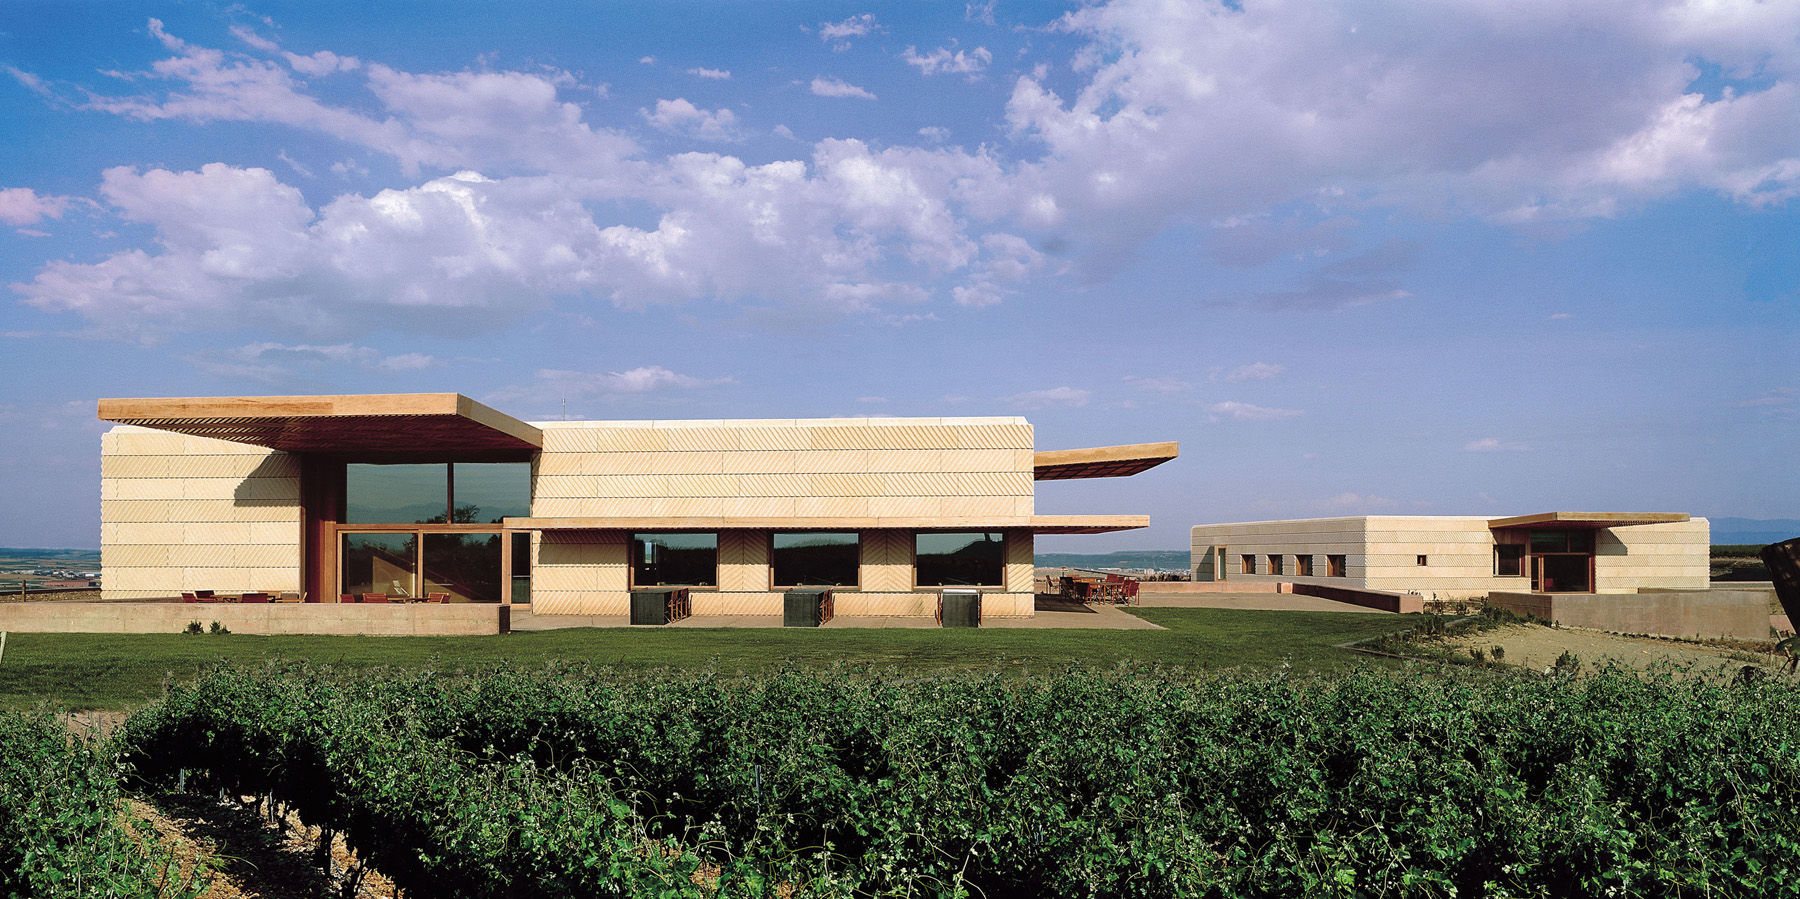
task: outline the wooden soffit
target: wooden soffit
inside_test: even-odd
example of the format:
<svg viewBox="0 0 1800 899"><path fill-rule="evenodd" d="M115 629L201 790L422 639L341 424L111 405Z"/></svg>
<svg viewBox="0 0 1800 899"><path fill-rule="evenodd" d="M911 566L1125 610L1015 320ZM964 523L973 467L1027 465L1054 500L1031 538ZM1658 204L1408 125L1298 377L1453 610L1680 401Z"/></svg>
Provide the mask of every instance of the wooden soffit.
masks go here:
<svg viewBox="0 0 1800 899"><path fill-rule="evenodd" d="M1037 452L1034 459L1034 479L1039 481L1065 479L1119 477L1133 475L1178 457L1178 444L1173 442L1139 444Z"/></svg>
<svg viewBox="0 0 1800 899"><path fill-rule="evenodd" d="M1491 529L1538 526L1554 526L1600 528L1649 524L1686 522L1690 520L1690 515L1683 513L1601 513L1550 512L1490 520L1488 524Z"/></svg>
<svg viewBox="0 0 1800 899"><path fill-rule="evenodd" d="M789 516L771 517L703 516L583 517L556 518L542 517L513 517L504 519L503 526L508 529L535 530L716 531L740 529L799 530L862 530L885 529L929 530L1029 529L1038 534L1092 534L1143 528L1149 525L1148 515L1035 515L1027 516L923 517L878 517L856 516L814 517Z"/></svg>
<svg viewBox="0 0 1800 899"><path fill-rule="evenodd" d="M523 457L542 446L540 430L456 393L336 396L100 399L98 412L102 420L292 452L335 454L375 459L444 457L471 458Z"/></svg>

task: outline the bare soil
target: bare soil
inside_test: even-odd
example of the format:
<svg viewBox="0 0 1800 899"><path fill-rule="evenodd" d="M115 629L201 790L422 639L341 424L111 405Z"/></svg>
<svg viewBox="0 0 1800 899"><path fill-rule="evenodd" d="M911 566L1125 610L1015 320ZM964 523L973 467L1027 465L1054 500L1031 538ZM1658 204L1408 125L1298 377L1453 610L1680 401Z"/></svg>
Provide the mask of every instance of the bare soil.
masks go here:
<svg viewBox="0 0 1800 899"><path fill-rule="evenodd" d="M1776 670L1785 664L1785 658L1772 653L1770 645L1721 642L1695 642L1661 638L1637 637L1532 624L1515 624L1471 634L1446 637L1441 644L1466 657L1471 649L1482 650L1492 660L1494 647L1504 648L1503 663L1540 671L1553 666L1564 651L1577 657L1584 666L1610 661L1643 670L1665 665L1697 676L1730 677L1749 664Z"/></svg>
<svg viewBox="0 0 1800 899"><path fill-rule="evenodd" d="M151 822L161 841L175 853L186 873L197 865L209 873L211 883L200 899L309 899L339 895L344 873L353 869L357 860L339 837L333 841L331 877L312 861L320 831L304 826L291 815L279 825L270 822L247 804L195 794L166 794L127 800L129 815ZM393 884L377 872L369 871L363 876L355 895L364 899L385 899L396 894Z"/></svg>

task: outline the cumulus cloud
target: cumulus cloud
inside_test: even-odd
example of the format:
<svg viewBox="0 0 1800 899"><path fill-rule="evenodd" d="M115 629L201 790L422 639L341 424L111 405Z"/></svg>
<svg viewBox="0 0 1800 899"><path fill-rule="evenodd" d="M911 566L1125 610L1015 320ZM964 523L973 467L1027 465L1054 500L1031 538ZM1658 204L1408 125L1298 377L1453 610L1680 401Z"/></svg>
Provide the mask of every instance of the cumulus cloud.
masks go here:
<svg viewBox="0 0 1800 899"><path fill-rule="evenodd" d="M1023 392L1005 398L1005 402L1019 409L1034 410L1055 407L1078 407L1087 405L1092 395L1091 391L1063 386L1054 388Z"/></svg>
<svg viewBox="0 0 1800 899"><path fill-rule="evenodd" d="M533 383L500 389L485 398L488 402L511 404L535 403L541 405L568 400L584 401L700 389L734 383L731 377L707 379L677 372L653 364L623 371L594 372L548 369L535 371Z"/></svg>
<svg viewBox="0 0 1800 899"><path fill-rule="evenodd" d="M838 22L820 23L818 30L821 40L832 45L832 49L837 52L846 51L851 45L850 38L860 37L883 30L877 23L875 15L870 12L848 17Z"/></svg>
<svg viewBox="0 0 1800 899"><path fill-rule="evenodd" d="M877 97L868 90L834 77L820 76L814 78L810 84L810 90L814 95L833 98L853 98L873 100Z"/></svg>
<svg viewBox="0 0 1800 899"><path fill-rule="evenodd" d="M736 115L730 110L723 108L711 111L700 109L684 98L670 100L658 100L654 111L639 110L647 122L660 130L711 141L735 141L743 138L737 127Z"/></svg>
<svg viewBox="0 0 1800 899"><path fill-rule="evenodd" d="M1272 363L1256 362L1236 367L1225 374L1223 379L1228 382L1240 382L1272 379L1285 371L1285 366Z"/></svg>
<svg viewBox="0 0 1800 899"><path fill-rule="evenodd" d="M1464 445L1463 450L1470 452L1506 452L1523 451L1529 448L1526 444L1514 441L1507 441L1493 437L1487 437L1470 441Z"/></svg>
<svg viewBox="0 0 1800 899"><path fill-rule="evenodd" d="M729 70L701 67L686 69L687 74L704 79L715 80L729 80L733 77Z"/></svg>
<svg viewBox="0 0 1800 899"><path fill-rule="evenodd" d="M972 51L952 50L946 47L940 47L926 54L919 54L914 46L907 46L901 57L907 64L917 67L923 75L952 74L977 75L985 71L992 60L992 54L984 47L977 46Z"/></svg>
<svg viewBox="0 0 1800 899"><path fill-rule="evenodd" d="M38 195L32 188L0 188L0 222L17 227L34 225L46 218L59 219L73 201L71 197Z"/></svg>
<svg viewBox="0 0 1800 899"><path fill-rule="evenodd" d="M1208 406L1213 421L1229 420L1234 421L1258 421L1292 419L1302 415L1303 411L1260 406L1236 401L1224 401Z"/></svg>
<svg viewBox="0 0 1800 899"><path fill-rule="evenodd" d="M396 372L423 369L436 363L431 355L412 353L388 356L373 348L352 343L319 345L260 342L229 349L186 354L183 359L196 368L222 378L268 382L279 382L292 377L305 368L330 367L336 369L350 368Z"/></svg>

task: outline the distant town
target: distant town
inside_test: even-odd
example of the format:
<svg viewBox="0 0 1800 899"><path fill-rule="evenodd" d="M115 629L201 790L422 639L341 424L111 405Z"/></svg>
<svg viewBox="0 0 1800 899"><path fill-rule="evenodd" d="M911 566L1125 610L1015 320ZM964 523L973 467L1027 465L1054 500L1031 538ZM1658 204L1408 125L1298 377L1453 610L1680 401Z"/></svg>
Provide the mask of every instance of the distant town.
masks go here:
<svg viewBox="0 0 1800 899"><path fill-rule="evenodd" d="M96 550L82 550L0 547L0 595L43 591L82 590L99 587L101 582L100 553Z"/></svg>

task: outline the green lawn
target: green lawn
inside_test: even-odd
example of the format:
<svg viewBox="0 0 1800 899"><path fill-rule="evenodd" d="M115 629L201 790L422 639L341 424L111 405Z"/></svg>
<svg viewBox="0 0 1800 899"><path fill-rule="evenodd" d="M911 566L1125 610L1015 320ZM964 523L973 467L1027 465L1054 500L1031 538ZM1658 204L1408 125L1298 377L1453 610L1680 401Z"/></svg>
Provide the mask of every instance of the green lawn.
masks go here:
<svg viewBox="0 0 1800 899"><path fill-rule="evenodd" d="M1416 616L1240 610L1151 608L1130 610L1168 630L654 629L575 629L480 637L366 637L197 635L12 634L0 663L0 707L29 707L45 701L73 709L129 709L153 699L167 680L192 678L202 666L219 661L254 663L274 659L301 660L350 669L382 666L470 668L506 660L527 664L569 659L622 668L711 667L726 673L763 671L788 663L819 665L834 662L913 671L1004 666L1027 672L1059 669L1077 662L1109 667L1125 660L1194 668L1277 665L1287 660L1298 670L1328 671L1386 662L1336 648L1336 644L1411 627Z"/></svg>

